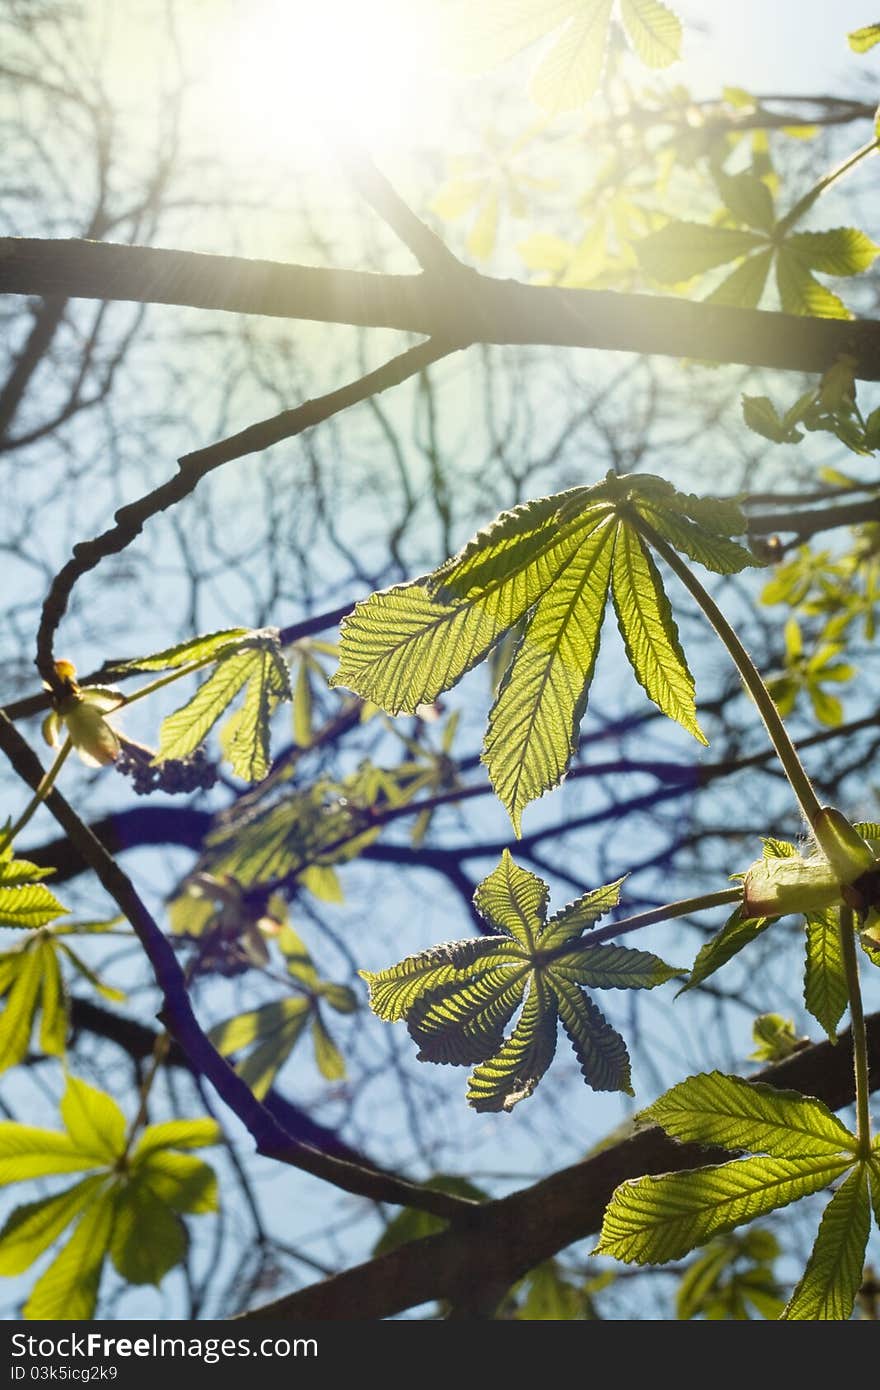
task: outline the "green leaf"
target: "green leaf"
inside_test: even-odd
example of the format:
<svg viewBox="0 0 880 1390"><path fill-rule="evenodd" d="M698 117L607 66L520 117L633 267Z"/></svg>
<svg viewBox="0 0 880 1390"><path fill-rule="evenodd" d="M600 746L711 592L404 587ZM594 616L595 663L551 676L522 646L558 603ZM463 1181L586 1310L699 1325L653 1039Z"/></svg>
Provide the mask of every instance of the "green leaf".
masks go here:
<svg viewBox="0 0 880 1390"><path fill-rule="evenodd" d="M111 1237L115 1210L115 1199L112 1190L94 1199L81 1217L72 1236L35 1284L24 1307L24 1315L26 1319L87 1321L93 1316L106 1252Z"/></svg>
<svg viewBox="0 0 880 1390"><path fill-rule="evenodd" d="M804 996L807 1009L824 1029L832 1043L837 1042L837 1027L848 1002L848 993L839 932L835 917L831 912L809 914L806 919L806 954Z"/></svg>
<svg viewBox="0 0 880 1390"><path fill-rule="evenodd" d="M854 228L839 227L821 232L800 232L789 236L785 243L788 252L793 253L802 264L813 270L837 276L852 276L869 269L880 251L880 247L864 233Z"/></svg>
<svg viewBox="0 0 880 1390"><path fill-rule="evenodd" d="M433 599L422 581L374 593L342 622L340 668L330 679L330 687L344 686L392 714L413 713L420 703L432 703L440 692L451 688L469 669L478 664L505 629L507 614L502 610L488 610L484 605L447 604Z"/></svg>
<svg viewBox="0 0 880 1390"><path fill-rule="evenodd" d="M529 974L526 963L515 962L511 965L485 971L467 980L454 982L420 997L410 1009L406 1021L411 1036L419 1047L418 1059L461 1066L487 1060L503 1046L505 1028L522 998Z"/></svg>
<svg viewBox="0 0 880 1390"><path fill-rule="evenodd" d="M413 1208L404 1208L388 1225L373 1249L373 1256L385 1254L407 1243L446 1229L447 1222L431 1213ZM457 1176L436 1174L420 1185L427 1190L440 1192L474 1201L485 1201L485 1193L468 1180Z"/></svg>
<svg viewBox="0 0 880 1390"><path fill-rule="evenodd" d="M691 521L675 512L674 507L659 507L646 502L637 502L638 510L657 531L676 548L714 572L724 574L738 573L743 569L757 564L755 557L746 548Z"/></svg>
<svg viewBox="0 0 880 1390"><path fill-rule="evenodd" d="M539 877L516 864L509 851L505 849L495 870L481 882L474 894L474 904L485 920L511 937L527 952L534 952L545 921L549 894L547 886Z"/></svg>
<svg viewBox="0 0 880 1390"><path fill-rule="evenodd" d="M518 833L523 806L560 780L569 764L592 676L618 537L633 527L632 508L675 545L717 571L729 574L755 562L749 551L727 539L730 528L741 534L747 525L736 501L698 498L678 492L664 480L647 474L629 478L609 474L602 483L526 504L501 516L429 577L414 584L376 594L355 609L343 628L340 667L331 684L343 684L392 713L415 710L420 703L432 701L482 658L490 647L525 620L491 713L482 759ZM693 693L658 577L640 549L622 541L614 592L641 677L654 697L694 725ZM628 570L640 584L639 594L627 595ZM661 668L667 655L678 667L664 674Z"/></svg>
<svg viewBox="0 0 880 1390"><path fill-rule="evenodd" d="M574 752L594 670L609 584L615 532L614 524L600 523L584 541L534 610L513 661L500 686L490 717L483 755L494 790L507 809L517 835L520 831L522 809L531 801L561 781Z"/></svg>
<svg viewBox="0 0 880 1390"><path fill-rule="evenodd" d="M805 1272L780 1316L780 1320L848 1320L852 1312L856 1295L862 1282L864 1260L871 1220L867 1165L861 1164L846 1179L827 1206Z"/></svg>
<svg viewBox="0 0 880 1390"><path fill-rule="evenodd" d="M344 1058L328 1031L318 1011L315 1010L312 1017L311 1032L316 1064L322 1076L329 1081L343 1080L347 1074Z"/></svg>
<svg viewBox="0 0 880 1390"><path fill-rule="evenodd" d="M636 243L634 248L643 271L651 278L662 284L680 284L717 267L736 260L754 250L765 247L765 239L755 232L700 224L689 221L672 221Z"/></svg>
<svg viewBox="0 0 880 1390"><path fill-rule="evenodd" d="M67 908L42 883L23 883L19 886L9 886L0 879L0 927L10 927L26 929L35 929L46 925L67 912Z"/></svg>
<svg viewBox="0 0 880 1390"><path fill-rule="evenodd" d="M582 977L613 987L651 987L674 972L654 955L603 945L582 953L575 939L618 899L620 882L587 894L561 911L543 928L547 907L547 889L538 877L520 868L506 850L498 866L478 888L474 899L481 913L503 934L444 945L411 957L379 975L362 972L371 984L371 1006L383 1019L405 1018L412 1037L421 1046L420 1060L460 1065L479 1063L470 1080L468 1099L477 1110L509 1110L532 1092L555 1054L557 1016L568 1032L587 1083L599 1090L629 1089L629 1060L624 1042L576 982ZM524 999L522 1014L510 1037L505 1040L504 1029ZM583 965L583 954L590 956L590 966Z"/></svg>
<svg viewBox="0 0 880 1390"><path fill-rule="evenodd" d="M246 628L233 628L201 635L148 656L110 663L115 671L160 671L168 669L177 669L192 663L217 658L234 650L243 642L257 635L254 631Z"/></svg>
<svg viewBox="0 0 880 1390"><path fill-rule="evenodd" d="M743 420L746 426L754 432L776 443L798 443L803 437L802 433L794 427L787 427L780 417L771 401L766 397L751 397L743 394L742 401Z"/></svg>
<svg viewBox="0 0 880 1390"><path fill-rule="evenodd" d="M12 844L7 844L4 849L0 851L0 887L19 887L37 882L51 875L55 871L50 868L43 868L24 860L17 860L12 857L13 849Z"/></svg>
<svg viewBox="0 0 880 1390"><path fill-rule="evenodd" d="M621 0L621 17L628 37L640 59L650 68L665 68L679 60L681 53L682 27L678 16L667 6L657 0Z"/></svg>
<svg viewBox="0 0 880 1390"><path fill-rule="evenodd" d="M157 1286L168 1271L184 1259L188 1242L186 1230L180 1218L151 1188L147 1174L140 1174L117 1189L115 1218L109 1244L109 1251L113 1265L121 1277L133 1285L153 1284Z"/></svg>
<svg viewBox="0 0 880 1390"><path fill-rule="evenodd" d="M726 276L706 298L705 303L736 307L757 308L763 294L775 252L771 249L751 255Z"/></svg>
<svg viewBox="0 0 880 1390"><path fill-rule="evenodd" d="M58 1194L16 1207L10 1214L0 1232L0 1275L9 1276L22 1273L52 1244L90 1201L106 1179L102 1174L85 1178Z"/></svg>
<svg viewBox="0 0 880 1390"><path fill-rule="evenodd" d="M227 655L220 657L213 672L185 705L167 717L162 723L157 761L186 758L195 750L242 689L246 687L244 705L235 717L234 726L225 750L235 773L246 780L261 780L269 769L269 719L279 701L290 698L289 671L280 650L274 630L249 635L246 648L239 645Z"/></svg>
<svg viewBox="0 0 880 1390"><path fill-rule="evenodd" d="M39 1034L39 1046L44 1055L63 1056L66 1048L68 1028L68 1015L66 995L57 952L54 943L49 939L43 939L34 953L41 957L42 989L41 995L42 1013Z"/></svg>
<svg viewBox="0 0 880 1390"><path fill-rule="evenodd" d="M461 978L477 960L485 970L500 963L500 951L508 948L496 938L473 938L460 941L441 944L407 957L398 964L379 972L359 971L370 989L370 1008L382 1019L389 1022L402 1020L414 1004L424 994Z"/></svg>
<svg viewBox="0 0 880 1390"><path fill-rule="evenodd" d="M126 995L123 990L105 984L78 954L69 945L66 941L57 940L57 949L63 953L80 976L84 979L103 997L114 1002L125 1001Z"/></svg>
<svg viewBox="0 0 880 1390"><path fill-rule="evenodd" d="M208 1164L191 1154L178 1152L171 1149L159 1149L149 1153L132 1165L132 1172L145 1179L156 1196L178 1213L199 1214L214 1212L218 1209L218 1186L215 1172Z"/></svg>
<svg viewBox="0 0 880 1390"><path fill-rule="evenodd" d="M266 776L270 768L269 723L272 714L279 703L291 697L288 669L279 649L263 648L255 656L243 706L236 716L233 736L224 750L235 775L249 782L259 781Z"/></svg>
<svg viewBox="0 0 880 1390"><path fill-rule="evenodd" d="M844 319L852 318L852 314L835 294L817 281L801 258L785 243L779 250L776 262L776 280L783 312L798 315Z"/></svg>
<svg viewBox="0 0 880 1390"><path fill-rule="evenodd" d="M610 944L601 944L594 947L575 949L555 960L552 967L554 976L561 975L566 979L588 987L623 989L651 989L681 973L677 968L668 965L654 954Z"/></svg>
<svg viewBox="0 0 880 1390"><path fill-rule="evenodd" d="M19 1064L24 1058L29 1050L35 1012L43 982L43 952L31 948L23 952L16 963L15 979L9 992L0 1020L0 1071Z"/></svg>
<svg viewBox="0 0 880 1390"><path fill-rule="evenodd" d="M599 1243L594 1253L612 1256L627 1263L660 1264L679 1258L717 1233L777 1209L828 1186L852 1164L852 1155L835 1159L825 1154L795 1159L753 1157L679 1173L651 1176L621 1184L616 1190L606 1211Z"/></svg>
<svg viewBox="0 0 880 1390"><path fill-rule="evenodd" d="M732 175L716 172L714 176L721 198L734 219L755 230L771 233L776 220L772 194L766 182L749 172Z"/></svg>
<svg viewBox="0 0 880 1390"><path fill-rule="evenodd" d="M521 1100L531 1095L553 1059L557 1037L557 1013L554 996L540 975L534 975L519 1020L512 1034L496 1054L477 1067L470 1078L467 1099L474 1109L480 1112L509 1112Z"/></svg>
<svg viewBox="0 0 880 1390"><path fill-rule="evenodd" d="M775 919L771 917L759 918L745 918L741 907L737 907L720 931L701 947L694 962L689 979L679 992L683 993L700 985L770 926Z"/></svg>
<svg viewBox="0 0 880 1390"><path fill-rule="evenodd" d="M626 652L636 678L662 712L679 723L701 743L708 744L697 722L693 680L678 638L678 630L656 566L637 532L619 526L615 540L612 574L612 595Z"/></svg>
<svg viewBox="0 0 880 1390"><path fill-rule="evenodd" d="M529 91L532 99L551 116L579 109L595 94L601 78L613 0L579 0L578 4L569 4L568 9L574 13L555 42L540 62L532 78ZM547 29L556 27L557 22L546 25ZM539 1L538 8L548 8Z"/></svg>
<svg viewBox="0 0 880 1390"><path fill-rule="evenodd" d="M125 1150L127 1129L125 1117L117 1103L105 1092L68 1073L66 1089L59 1106L61 1117L72 1142L80 1153L105 1163L112 1165Z"/></svg>
<svg viewBox="0 0 880 1390"><path fill-rule="evenodd" d="M590 1087L597 1091L621 1091L632 1096L630 1062L624 1039L608 1022L594 1003L576 984L567 981L554 973L552 984L556 995L560 1021L573 1047L583 1075Z"/></svg>
<svg viewBox="0 0 880 1390"><path fill-rule="evenodd" d="M342 903L344 899L344 894L337 874L331 866L313 864L304 869L299 876L299 882L314 896L323 902Z"/></svg>
<svg viewBox="0 0 880 1390"><path fill-rule="evenodd" d="M849 46L855 52L860 54L868 51L878 43L880 43L880 23L868 25L851 32L847 35Z"/></svg>
<svg viewBox="0 0 880 1390"><path fill-rule="evenodd" d="M624 878L586 893L552 916L541 932L539 945L542 951L547 951L581 935L587 929L595 925L598 919L618 904Z"/></svg>
<svg viewBox="0 0 880 1390"><path fill-rule="evenodd" d="M234 1017L210 1030L208 1036L224 1057L256 1044L246 1058L235 1068L259 1099L264 1096L301 1035L312 1013L312 1002L306 997L288 997Z"/></svg>
<svg viewBox="0 0 880 1390"><path fill-rule="evenodd" d="M148 1125L141 1133L132 1156L132 1161L136 1162L157 1151L166 1148L187 1150L210 1146L220 1143L222 1139L222 1130L215 1120L205 1117L194 1119L179 1119Z"/></svg>
<svg viewBox="0 0 880 1390"><path fill-rule="evenodd" d="M667 1092L641 1114L645 1122L657 1123L672 1137L680 1141L767 1154L779 1159L837 1155L844 1151L856 1151L856 1140L822 1102L793 1091L785 1091L716 1072L694 1075Z"/></svg>
<svg viewBox="0 0 880 1390"><path fill-rule="evenodd" d="M103 1165L103 1161L91 1154L84 1154L75 1146L69 1134L25 1125L13 1122L0 1122L0 1185L48 1175L89 1170Z"/></svg>

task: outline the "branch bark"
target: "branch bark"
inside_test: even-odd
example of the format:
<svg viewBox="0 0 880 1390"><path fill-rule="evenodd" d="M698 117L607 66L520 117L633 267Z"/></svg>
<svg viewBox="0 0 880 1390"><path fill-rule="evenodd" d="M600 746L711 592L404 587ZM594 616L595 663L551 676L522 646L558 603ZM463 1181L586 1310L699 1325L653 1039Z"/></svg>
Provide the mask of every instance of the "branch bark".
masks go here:
<svg viewBox="0 0 880 1390"><path fill-rule="evenodd" d="M730 1159L728 1151L677 1144L654 1126L507 1197L480 1205L452 1230L413 1242L334 1277L274 1301L244 1315L244 1319L379 1320L435 1299L447 1299L456 1304L470 1304L483 1288L499 1295L530 1269L576 1241L596 1233L613 1190L625 1180L672 1170L685 1170ZM783 1062L769 1067L750 1079L814 1095L836 1110L853 1101L852 1047L849 1031L833 1046L827 1041L804 1049ZM868 1019L871 1089L880 1088L880 1013Z"/></svg>
<svg viewBox="0 0 880 1390"><path fill-rule="evenodd" d="M446 278L442 274L388 275L89 241L1 238L0 243L0 292L171 304L258 315L384 328L473 343L554 345L665 355L813 373L825 371L842 352L854 356L858 378L880 380L880 322L816 319L694 302L663 296L533 286L476 274Z"/></svg>

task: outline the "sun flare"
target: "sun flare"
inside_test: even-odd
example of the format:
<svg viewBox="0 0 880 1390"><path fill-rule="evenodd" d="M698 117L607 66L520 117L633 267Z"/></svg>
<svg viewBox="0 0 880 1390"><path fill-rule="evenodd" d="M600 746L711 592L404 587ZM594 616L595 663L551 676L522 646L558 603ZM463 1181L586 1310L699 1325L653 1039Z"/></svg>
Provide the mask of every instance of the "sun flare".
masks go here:
<svg viewBox="0 0 880 1390"><path fill-rule="evenodd" d="M205 117L231 155L247 155L255 146L265 153L306 155L326 148L327 126L379 148L410 147L431 116L430 39L423 6L413 0L376 0L368 6L360 0L256 0L253 4L231 6L226 24L218 27L208 58L208 83L203 95Z"/></svg>

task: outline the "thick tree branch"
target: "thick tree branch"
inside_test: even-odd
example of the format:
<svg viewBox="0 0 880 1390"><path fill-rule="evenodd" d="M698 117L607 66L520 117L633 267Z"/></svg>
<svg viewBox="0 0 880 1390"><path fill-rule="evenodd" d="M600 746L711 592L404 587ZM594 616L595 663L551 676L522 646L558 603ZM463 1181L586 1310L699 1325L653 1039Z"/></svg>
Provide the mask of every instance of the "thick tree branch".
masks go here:
<svg viewBox="0 0 880 1390"><path fill-rule="evenodd" d="M496 1298L531 1268L576 1241L596 1233L613 1191L621 1182L647 1174L689 1169L729 1159L727 1151L677 1144L654 1126L507 1197L478 1206L458 1228L413 1243L245 1314L247 1319L378 1320L438 1298L467 1304L483 1289ZM817 1096L836 1111L853 1100L851 1036L847 1031L833 1047L828 1041L808 1047L781 1063L768 1067L751 1079ZM880 1087L880 1013L868 1019L872 1090Z"/></svg>
<svg viewBox="0 0 880 1390"><path fill-rule="evenodd" d="M173 304L251 314L398 329L439 338L478 343L559 345L682 357L814 373L824 372L842 352L854 356L858 378L880 380L880 322L806 318L658 296L534 286L474 274L458 287L438 274L405 276L320 268L99 242L0 238L0 292Z"/></svg>

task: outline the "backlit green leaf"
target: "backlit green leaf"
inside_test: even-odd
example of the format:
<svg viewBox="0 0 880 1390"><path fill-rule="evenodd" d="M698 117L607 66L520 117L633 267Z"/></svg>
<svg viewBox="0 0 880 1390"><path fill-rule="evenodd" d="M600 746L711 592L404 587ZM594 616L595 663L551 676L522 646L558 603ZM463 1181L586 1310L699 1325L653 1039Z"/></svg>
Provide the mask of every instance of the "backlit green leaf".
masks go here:
<svg viewBox="0 0 880 1390"><path fill-rule="evenodd" d="M14 1122L0 1122L0 1185L48 1175L89 1170L103 1165L101 1159L91 1154L81 1152L75 1145L69 1134L58 1131L42 1129Z"/></svg>
<svg viewBox="0 0 880 1390"><path fill-rule="evenodd" d="M545 920L549 893L546 884L537 876L516 864L506 848L497 867L477 888L474 895L474 903L481 915L489 922L514 938L526 952L534 951Z"/></svg>
<svg viewBox="0 0 880 1390"><path fill-rule="evenodd" d="M141 1173L117 1189L115 1216L108 1250L115 1269L130 1285L150 1284L157 1285L168 1271L183 1260L187 1247L187 1234L181 1219L151 1188L148 1174Z"/></svg>
<svg viewBox="0 0 880 1390"><path fill-rule="evenodd" d="M85 1178L59 1194L16 1207L10 1214L0 1232L0 1275L7 1276L22 1273L52 1244L90 1201L106 1179L102 1174Z"/></svg>
<svg viewBox="0 0 880 1390"><path fill-rule="evenodd" d="M24 1315L26 1319L84 1321L90 1319L94 1312L105 1256L112 1232L115 1207L114 1194L110 1191L94 1199L82 1215L72 1236L35 1284L24 1307Z"/></svg>
<svg viewBox="0 0 880 1390"><path fill-rule="evenodd" d="M714 268L728 263L766 245L765 238L752 231L706 225L688 221L672 221L636 243L634 248L642 268L647 275L662 284L678 284Z"/></svg>
<svg viewBox="0 0 880 1390"><path fill-rule="evenodd" d="M715 179L719 192L726 207L736 220L755 230L771 233L775 223L775 212L772 194L766 182L749 172L732 175L716 172Z"/></svg>
<svg viewBox="0 0 880 1390"><path fill-rule="evenodd" d="M713 974L772 924L774 918L745 918L742 909L738 907L723 926L698 952L687 983L682 988L681 993L696 987Z"/></svg>
<svg viewBox="0 0 880 1390"><path fill-rule="evenodd" d="M344 1057L330 1035L318 1011L314 1011L312 1016L311 1031L316 1065L322 1076L329 1081L338 1081L345 1078L346 1072Z"/></svg>
<svg viewBox="0 0 880 1390"><path fill-rule="evenodd" d="M783 311L790 314L843 319L850 319L853 315L835 294L815 279L805 262L786 243L780 248L776 262L776 280Z"/></svg>
<svg viewBox="0 0 880 1390"><path fill-rule="evenodd" d="M880 23L865 26L849 33L847 37L850 48L855 52L860 54L868 51L880 42Z"/></svg>
<svg viewBox="0 0 880 1390"><path fill-rule="evenodd" d="M717 1072L695 1075L674 1087L643 1112L644 1121L658 1123L670 1136L680 1141L754 1152L784 1159L818 1155L832 1156L856 1148L856 1140L822 1102L793 1091L784 1091Z"/></svg>
<svg viewBox="0 0 880 1390"><path fill-rule="evenodd" d="M145 657L112 663L114 669L120 671L158 671L178 668L225 654L232 650L243 641L256 635L252 630L245 628L233 628L202 635Z"/></svg>
<svg viewBox="0 0 880 1390"><path fill-rule="evenodd" d="M215 1172L208 1164L193 1155L166 1148L152 1151L132 1165L133 1172L148 1181L151 1189L159 1198L175 1211L182 1214L202 1214L218 1210L218 1186Z"/></svg>
<svg viewBox="0 0 880 1390"><path fill-rule="evenodd" d="M766 397L753 397L745 395L742 398L742 409L744 422L752 431L776 443L798 443L803 437L802 432L792 426L787 426L779 416L772 402Z"/></svg>
<svg viewBox="0 0 880 1390"><path fill-rule="evenodd" d="M830 1040L836 1042L838 1025L849 1000L839 930L835 915L830 912L808 914L806 921L806 957L804 995L806 1007L825 1030Z"/></svg>
<svg viewBox="0 0 880 1390"><path fill-rule="evenodd" d="M615 882L584 894L552 916L541 931L539 944L542 951L547 951L579 936L619 902L620 892L624 879Z"/></svg>
<svg viewBox="0 0 880 1390"><path fill-rule="evenodd" d="M8 993L0 1020L0 1071L19 1064L24 1058L29 1050L35 1012L42 986L44 957L40 950L30 949L22 953L18 960L14 981Z"/></svg>
<svg viewBox="0 0 880 1390"><path fill-rule="evenodd" d="M472 978L447 985L420 997L408 1012L407 1025L411 1036L420 1048L419 1059L456 1065L472 1064L489 1058L503 1046L505 1028L522 998L528 974L527 964L513 962L513 965L488 970Z"/></svg>
<svg viewBox="0 0 880 1390"><path fill-rule="evenodd" d="M596 1253L612 1256L627 1263L663 1263L680 1257L715 1234L768 1213L828 1186L852 1164L852 1155L836 1159L824 1154L795 1159L753 1157L685 1172L651 1176L624 1183L617 1188L606 1211Z"/></svg>
<svg viewBox="0 0 880 1390"><path fill-rule="evenodd" d="M867 1167L861 1164L848 1176L827 1206L805 1271L781 1315L779 1320L848 1320L852 1312L856 1295L862 1282L865 1252L870 1228L871 1215Z"/></svg>
<svg viewBox="0 0 880 1390"><path fill-rule="evenodd" d="M44 884L38 883L25 883L20 886L8 886L0 880L0 927L11 927L27 929L35 929L46 925L69 911Z"/></svg>
<svg viewBox="0 0 880 1390"><path fill-rule="evenodd" d="M600 945L572 951L553 962L553 974L589 987L623 989L651 989L683 972L668 965L654 954L610 944Z"/></svg>
<svg viewBox="0 0 880 1390"><path fill-rule="evenodd" d="M638 534L628 527L618 527L615 541L612 575L612 593L620 630L629 660L638 681L664 714L677 721L703 744L708 743L697 722L693 679L678 637L678 630L656 566Z"/></svg>
<svg viewBox="0 0 880 1390"><path fill-rule="evenodd" d="M68 1073L66 1089L59 1106L61 1117L73 1143L80 1152L111 1164L124 1152L127 1128L125 1116L113 1098L103 1091Z"/></svg>
<svg viewBox="0 0 880 1390"><path fill-rule="evenodd" d="M800 232L790 235L786 240L785 245L789 253L793 253L802 264L813 270L837 276L850 276L858 274L870 268L880 249L866 234L854 228L840 227L819 232Z"/></svg>
<svg viewBox="0 0 880 1390"><path fill-rule="evenodd" d="M624 633L640 679L662 708L697 733L691 681L658 576L633 530L633 511L671 543L717 571L730 574L756 562L749 552L729 539L730 532L743 533L747 525L737 502L682 495L663 479L644 474L630 478L609 474L602 483L526 504L502 515L428 578L375 595L356 608L343 627L340 669L330 683L343 684L392 713L411 712L449 688L507 633L523 624L492 710L483 753L494 786L518 830L523 807L561 779L571 759L594 668L614 554L620 546L615 575L615 596Z"/></svg>
<svg viewBox="0 0 880 1390"><path fill-rule="evenodd" d="M509 950L509 944L494 938L473 938L461 941L441 944L407 957L396 965L380 972L360 971L370 989L370 1007L377 1016L389 1022L402 1020L420 996L430 991L472 974L472 967L479 961L478 969L490 969L501 963L502 953Z"/></svg>
<svg viewBox="0 0 880 1390"><path fill-rule="evenodd" d="M137 1161L156 1151L167 1148L186 1150L211 1146L221 1142L222 1132L217 1122L207 1116L194 1119L177 1119L148 1125L140 1134L132 1156L133 1161Z"/></svg>
<svg viewBox="0 0 880 1390"><path fill-rule="evenodd" d="M467 1099L475 1110L482 1112L510 1111L521 1100L530 1096L553 1059L557 1037L557 1015L555 999L540 975L534 975L519 1020L511 1035L498 1052L476 1068L470 1079Z"/></svg>
<svg viewBox="0 0 880 1390"><path fill-rule="evenodd" d="M530 94L535 102L551 116L580 108L594 95L601 77L613 0L579 0L569 22L541 61L533 76L530 86Z"/></svg>
<svg viewBox="0 0 880 1390"><path fill-rule="evenodd" d="M757 308L761 300L773 260L773 248L750 256L727 275L705 299L705 303L736 307Z"/></svg>
<svg viewBox="0 0 880 1390"><path fill-rule="evenodd" d="M559 1018L573 1047L583 1075L590 1087L597 1091L621 1091L632 1095L629 1055L623 1038L608 1022L594 1003L578 986L554 974L552 980L553 988L556 995Z"/></svg>
<svg viewBox="0 0 880 1390"><path fill-rule="evenodd" d="M640 59L650 68L666 68L681 57L682 28L678 16L666 5L657 0L621 0L621 16L627 35Z"/></svg>
<svg viewBox="0 0 880 1390"><path fill-rule="evenodd" d="M269 719L279 701L290 698L289 671L280 650L274 630L249 635L246 646L240 643L226 655L221 654L213 671L187 703L164 720L161 727L158 760L186 758L195 750L242 689L246 686L245 701L237 713L224 750L236 774L246 780L260 780L269 768Z"/></svg>
<svg viewBox="0 0 880 1390"><path fill-rule="evenodd" d="M253 1050L235 1068L259 1099L265 1095L276 1075L302 1034L312 1012L312 1007L308 998L299 996L285 998L232 1018L210 1030L208 1036L220 1052L226 1056L252 1046Z"/></svg>
<svg viewBox="0 0 880 1390"><path fill-rule="evenodd" d="M561 781L575 748L596 660L609 583L615 528L609 524L599 527L582 545L535 608L514 660L503 680L490 716L483 755L494 789L508 810L515 829L519 834L522 810L531 801Z"/></svg>

